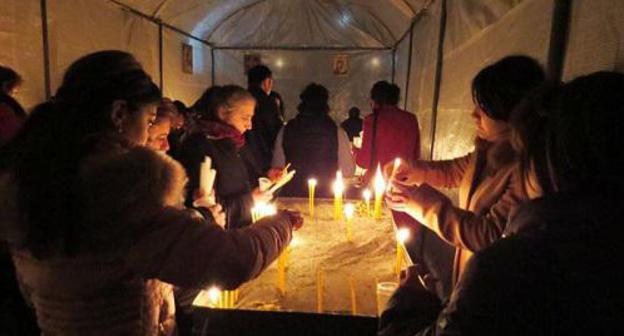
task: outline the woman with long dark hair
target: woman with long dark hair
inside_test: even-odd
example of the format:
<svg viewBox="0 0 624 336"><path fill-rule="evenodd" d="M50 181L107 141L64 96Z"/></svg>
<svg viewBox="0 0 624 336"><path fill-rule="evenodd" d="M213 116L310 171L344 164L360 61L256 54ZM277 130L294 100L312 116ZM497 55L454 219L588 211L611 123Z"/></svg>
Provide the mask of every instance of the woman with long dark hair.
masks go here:
<svg viewBox="0 0 624 336"><path fill-rule="evenodd" d="M624 75L611 72L599 72L578 78L562 86L550 85L535 92L517 108L511 120L513 130L512 143L519 152L524 169L523 182L531 186L533 200L520 206L505 230L505 238L478 253L469 261L465 271L448 304L441 310L440 302L417 281L406 280L390 301L389 309L382 316L380 335L613 335L620 334L624 276L617 271L624 249L621 237L621 220L623 216L624 166ZM427 275L421 268L420 276L426 279Z"/></svg>
<svg viewBox="0 0 624 336"><path fill-rule="evenodd" d="M195 211L180 208L186 178L183 168L172 159L145 147L150 123L154 120L162 94L132 55L119 51L102 51L85 56L70 66L54 99L38 106L15 139L0 151L0 234L10 245L19 279L35 307L39 324L44 334L134 334L149 335L174 333L172 284L187 288L200 288L211 284L231 289L256 276L274 260L290 239L293 227L302 223L298 215L286 211L243 230L225 232L209 218L205 220Z"/></svg>
<svg viewBox="0 0 624 336"><path fill-rule="evenodd" d="M514 107L533 89L544 81L544 73L540 65L533 59L525 56L508 56L481 70L472 81L472 94L475 106L472 114L477 127L476 149L463 157L440 161L416 161L412 165L404 164L396 175L395 188L388 199L390 206L395 210L405 212L456 248L453 275L453 284L459 278L467 261L473 253L487 247L500 238L507 224L509 215L527 196L517 173L517 160L509 142L510 127L509 118ZM435 188L459 188L459 206L454 206L450 199Z"/></svg>

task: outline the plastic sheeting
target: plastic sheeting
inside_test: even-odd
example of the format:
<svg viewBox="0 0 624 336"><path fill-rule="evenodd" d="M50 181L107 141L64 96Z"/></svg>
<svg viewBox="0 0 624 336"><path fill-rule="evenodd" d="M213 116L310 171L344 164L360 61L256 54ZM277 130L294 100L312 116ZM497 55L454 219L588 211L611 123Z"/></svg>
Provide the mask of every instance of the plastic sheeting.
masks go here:
<svg viewBox="0 0 624 336"><path fill-rule="evenodd" d="M3 0L0 9L0 52L0 64L13 68L23 77L24 82L16 98L25 108L29 109L45 99L45 85L43 76L44 70L40 6L40 2L36 0Z"/></svg>
<svg viewBox="0 0 624 336"><path fill-rule="evenodd" d="M531 56L544 63L547 58L553 6L552 2L541 0L526 0L521 4L515 7L493 24L460 45L449 45L443 59L443 71L440 92L440 100L438 108L434 158L439 159L453 158L468 153L473 146L473 141L475 134L474 122L470 114L474 106L471 94L471 82L473 78L483 67L509 55L516 54L523 54ZM447 36L454 34L452 29L462 29L461 23L447 24ZM450 12L454 6L463 6L464 2L449 2ZM454 16L446 19L452 21L460 17Z"/></svg>
<svg viewBox="0 0 624 336"><path fill-rule="evenodd" d="M191 39L165 28L163 36L164 40L163 47L163 95L174 100L179 100L183 102L188 106L192 105L211 84L211 59L210 48L204 44L195 40ZM192 46L193 59L192 60L192 73L187 73L183 71L183 64L182 47L183 43Z"/></svg>
<svg viewBox="0 0 624 336"><path fill-rule="evenodd" d="M391 74L391 51L352 51L348 52L324 51L250 51L228 50L215 50L216 74L216 84L220 85L233 83L246 87L247 83L243 65L245 53L260 54L263 63L272 68L275 85L274 90L282 95L285 102L287 120L293 117L297 114L296 106L299 102L299 95L306 85L313 82L326 86L330 93L330 100L331 116L337 121L342 121L347 115L348 109L352 106L357 106L362 110L362 114L368 113L370 109L368 103L370 89L377 80L390 80ZM349 71L347 75L335 75L332 71L332 63L334 55L343 54L348 56Z"/></svg>
<svg viewBox="0 0 624 336"><path fill-rule="evenodd" d="M124 0L123 3L209 41L217 46L264 46L271 47L297 46L392 47L408 27L412 18L429 0L388 0L384 1L354 0L224 0Z"/></svg>
<svg viewBox="0 0 624 336"><path fill-rule="evenodd" d="M582 0L573 2L569 39L563 76L566 81L581 75L600 70L611 70L624 71L624 2L620 1L596 0Z"/></svg>

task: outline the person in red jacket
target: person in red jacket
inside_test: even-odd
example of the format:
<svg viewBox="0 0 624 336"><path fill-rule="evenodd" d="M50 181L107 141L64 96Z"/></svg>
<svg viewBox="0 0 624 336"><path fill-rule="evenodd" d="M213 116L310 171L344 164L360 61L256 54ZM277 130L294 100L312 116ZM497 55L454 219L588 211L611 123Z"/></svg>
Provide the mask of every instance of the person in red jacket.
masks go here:
<svg viewBox="0 0 624 336"><path fill-rule="evenodd" d="M401 88L386 81L379 81L373 85L370 94L371 105L373 113L364 118L362 145L361 149L354 148L354 153L357 165L368 170L363 178L366 185L375 174L375 170L378 165L382 166L398 157L402 159L411 161L420 158L420 137L418 121L414 114L397 108Z"/></svg>

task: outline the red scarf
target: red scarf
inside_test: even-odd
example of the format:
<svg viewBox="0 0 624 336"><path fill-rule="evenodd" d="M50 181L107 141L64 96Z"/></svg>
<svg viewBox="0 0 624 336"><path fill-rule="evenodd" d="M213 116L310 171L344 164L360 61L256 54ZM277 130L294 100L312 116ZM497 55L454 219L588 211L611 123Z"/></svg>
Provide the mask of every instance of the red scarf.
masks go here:
<svg viewBox="0 0 624 336"><path fill-rule="evenodd" d="M237 150L241 148L245 145L245 138L243 134L233 127L220 121L203 120L198 123L200 128L204 133L212 138L219 139L230 139L234 144Z"/></svg>

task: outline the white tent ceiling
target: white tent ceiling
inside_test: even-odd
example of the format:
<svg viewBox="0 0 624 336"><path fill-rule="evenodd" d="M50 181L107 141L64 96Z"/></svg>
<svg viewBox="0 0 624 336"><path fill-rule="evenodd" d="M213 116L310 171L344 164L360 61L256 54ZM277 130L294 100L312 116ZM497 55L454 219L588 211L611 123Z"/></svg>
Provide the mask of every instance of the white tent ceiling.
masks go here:
<svg viewBox="0 0 624 336"><path fill-rule="evenodd" d="M392 48L409 28L412 19L426 7L432 0L119 0L114 2L120 3L209 42L217 47L230 47L241 48L252 47L269 48L273 47L300 48Z"/></svg>

